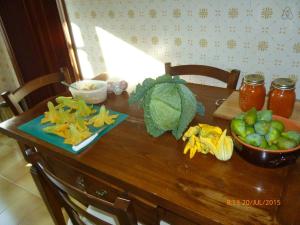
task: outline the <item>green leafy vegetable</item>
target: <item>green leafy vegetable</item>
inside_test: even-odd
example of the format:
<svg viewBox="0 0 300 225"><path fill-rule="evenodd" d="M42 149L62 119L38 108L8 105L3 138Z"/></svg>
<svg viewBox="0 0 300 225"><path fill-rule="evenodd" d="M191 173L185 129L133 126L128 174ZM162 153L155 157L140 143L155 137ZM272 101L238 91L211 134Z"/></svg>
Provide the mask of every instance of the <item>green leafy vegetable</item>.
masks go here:
<svg viewBox="0 0 300 225"><path fill-rule="evenodd" d="M135 91L131 95L129 99L129 104L138 103L144 110L144 118L147 130L152 136L157 137L167 131L171 131L175 138L179 139L188 125L192 120L197 112L202 115L204 115L204 107L201 103L197 103L196 99L193 93L184 85L186 82L177 76L173 77L169 75L164 75L155 79L149 78L145 79L142 84L138 84Z"/></svg>

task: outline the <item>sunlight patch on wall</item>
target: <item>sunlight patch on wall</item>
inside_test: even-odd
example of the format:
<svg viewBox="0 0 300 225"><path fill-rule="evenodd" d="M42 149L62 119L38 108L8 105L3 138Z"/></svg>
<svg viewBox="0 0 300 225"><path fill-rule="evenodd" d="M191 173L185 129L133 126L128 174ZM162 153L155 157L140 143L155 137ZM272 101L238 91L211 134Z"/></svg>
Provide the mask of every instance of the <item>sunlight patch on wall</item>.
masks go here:
<svg viewBox="0 0 300 225"><path fill-rule="evenodd" d="M122 79L126 80L129 84L130 89L138 83L143 81L146 77L156 77L165 73L164 64L156 59L148 55L144 52L127 43L114 35L99 27L95 27L96 31L103 54L104 61L107 69L107 72L111 78L116 79Z"/></svg>
<svg viewBox="0 0 300 225"><path fill-rule="evenodd" d="M81 48L84 47L84 43L81 32L80 28L77 24L73 23L71 23L71 27L74 40L75 44L77 48Z"/></svg>
<svg viewBox="0 0 300 225"><path fill-rule="evenodd" d="M92 66L88 58L88 54L83 50L79 49L77 49L78 56L80 63L82 75L84 79L91 79L95 76L94 73Z"/></svg>
<svg viewBox="0 0 300 225"><path fill-rule="evenodd" d="M80 64L80 65L82 76L85 79L91 79L95 76L94 73L91 63L89 60L89 56L87 53L84 49L84 43L80 27L76 24L75 23L71 23L72 31L78 57Z"/></svg>

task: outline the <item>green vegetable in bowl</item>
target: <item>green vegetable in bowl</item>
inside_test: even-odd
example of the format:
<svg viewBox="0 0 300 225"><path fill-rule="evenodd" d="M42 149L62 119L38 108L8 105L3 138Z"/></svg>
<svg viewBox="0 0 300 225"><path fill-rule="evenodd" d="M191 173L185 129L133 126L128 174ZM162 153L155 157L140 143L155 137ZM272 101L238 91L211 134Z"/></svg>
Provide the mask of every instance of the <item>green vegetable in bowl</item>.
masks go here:
<svg viewBox="0 0 300 225"><path fill-rule="evenodd" d="M274 128L278 130L280 134L282 132L283 132L285 128L283 123L280 121L276 120L272 120L270 126L270 128Z"/></svg>
<svg viewBox="0 0 300 225"><path fill-rule="evenodd" d="M264 120L260 121L259 121L256 123L254 125L255 132L261 135L263 135L267 134L267 131L268 133L270 127L270 123L266 121L262 121Z"/></svg>
<svg viewBox="0 0 300 225"><path fill-rule="evenodd" d="M247 125L251 125L255 124L255 123L257 119L257 113L255 108L250 109L248 112L247 111L244 117L244 120Z"/></svg>
<svg viewBox="0 0 300 225"><path fill-rule="evenodd" d="M243 113L241 113L234 118L238 119L244 120L245 115L244 111Z"/></svg>
<svg viewBox="0 0 300 225"><path fill-rule="evenodd" d="M265 136L265 138L269 145L271 146L271 145L276 143L278 138L280 137L280 132L275 128L271 127L268 132Z"/></svg>
<svg viewBox="0 0 300 225"><path fill-rule="evenodd" d="M294 141L298 146L300 143L300 133L295 131L288 131L281 134L283 137L284 137Z"/></svg>
<svg viewBox="0 0 300 225"><path fill-rule="evenodd" d="M262 111L258 111L257 114L257 120L268 121L269 123L272 119L272 111L270 110L260 110Z"/></svg>
<svg viewBox="0 0 300 225"><path fill-rule="evenodd" d="M296 142L287 138L281 136L281 137L278 138L277 145L279 149L286 149L293 148L297 146Z"/></svg>
<svg viewBox="0 0 300 225"><path fill-rule="evenodd" d="M246 143L247 143L254 146L259 147L262 143L263 139L262 141L262 136L258 134L254 133L254 134L247 135L245 139L246 139Z"/></svg>
<svg viewBox="0 0 300 225"><path fill-rule="evenodd" d="M253 126L251 126L247 125L246 128L246 135L250 135L249 134L255 133L255 130Z"/></svg>
<svg viewBox="0 0 300 225"><path fill-rule="evenodd" d="M238 136L240 140L243 140L241 141L246 142L246 137Z"/></svg>
<svg viewBox="0 0 300 225"><path fill-rule="evenodd" d="M157 137L170 130L177 140L179 139L188 125L192 120L197 112L202 115L204 115L204 107L201 103L197 103L195 96L185 85L186 81L182 80L177 76L173 77L169 75L164 75L155 79L149 78L145 79L142 84L138 84L135 91L131 95L129 99L129 104L138 103L144 110L144 119L148 133L155 137Z"/></svg>
<svg viewBox="0 0 300 225"><path fill-rule="evenodd" d="M261 144L258 146L261 148L267 148L268 147L268 143L263 135L262 137L261 135L262 139Z"/></svg>
<svg viewBox="0 0 300 225"><path fill-rule="evenodd" d="M268 146L267 149L272 150L278 150L279 149L278 146L273 144L273 145Z"/></svg>
<svg viewBox="0 0 300 225"><path fill-rule="evenodd" d="M240 119L233 119L231 122L231 130L238 135L244 137L246 137L246 125L244 120Z"/></svg>
<svg viewBox="0 0 300 225"><path fill-rule="evenodd" d="M231 122L231 131L237 135L239 139L248 144L265 149L276 150L289 149L294 148L300 144L300 131L288 131L284 132L285 128L285 124L278 117L278 120L273 120L272 114L272 110L267 110L257 111L254 107L248 111L240 114L233 118Z"/></svg>

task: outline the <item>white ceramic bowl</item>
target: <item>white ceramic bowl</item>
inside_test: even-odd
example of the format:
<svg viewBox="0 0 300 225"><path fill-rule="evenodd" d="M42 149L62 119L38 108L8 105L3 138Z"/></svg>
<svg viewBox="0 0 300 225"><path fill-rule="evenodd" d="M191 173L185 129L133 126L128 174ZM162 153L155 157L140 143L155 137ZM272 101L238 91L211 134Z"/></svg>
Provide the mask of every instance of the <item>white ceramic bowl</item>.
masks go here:
<svg viewBox="0 0 300 225"><path fill-rule="evenodd" d="M80 90L74 89L76 88L69 87L69 91L70 91L73 97L77 97L81 98L87 102L88 103L95 104L100 103L106 100L107 96L107 83L106 81L96 80L83 80L75 82L70 85L77 88Z"/></svg>

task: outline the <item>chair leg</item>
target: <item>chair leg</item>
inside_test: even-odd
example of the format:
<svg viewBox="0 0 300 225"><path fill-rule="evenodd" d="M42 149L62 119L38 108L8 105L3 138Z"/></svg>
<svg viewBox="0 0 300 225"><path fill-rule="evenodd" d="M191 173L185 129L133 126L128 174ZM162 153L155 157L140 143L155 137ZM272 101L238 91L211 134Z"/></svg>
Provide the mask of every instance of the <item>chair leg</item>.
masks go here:
<svg viewBox="0 0 300 225"><path fill-rule="evenodd" d="M52 188L43 177L40 173L38 169L33 165L30 170L31 174L36 185L42 197L53 220L56 225L65 225L66 223L63 216L60 202L58 197L56 197L55 191L51 190Z"/></svg>

